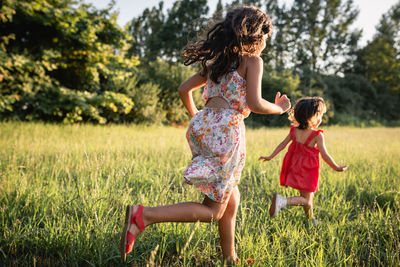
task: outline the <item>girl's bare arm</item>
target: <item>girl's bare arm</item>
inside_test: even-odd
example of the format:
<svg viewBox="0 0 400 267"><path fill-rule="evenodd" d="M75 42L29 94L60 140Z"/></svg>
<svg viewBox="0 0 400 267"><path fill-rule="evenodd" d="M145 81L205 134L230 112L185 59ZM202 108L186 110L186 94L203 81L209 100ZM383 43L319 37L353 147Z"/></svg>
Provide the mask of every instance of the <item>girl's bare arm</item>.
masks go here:
<svg viewBox="0 0 400 267"><path fill-rule="evenodd" d="M349 167L345 165L338 166L329 153L328 153L325 145L324 136L321 132L318 136L317 134L316 140L318 148L323 159L330 167L336 171L340 171L338 172L344 171Z"/></svg>
<svg viewBox="0 0 400 267"><path fill-rule="evenodd" d="M272 159L284 149L291 140L291 137L289 133L284 140L278 145L270 156L260 156L259 160L268 161Z"/></svg>
<svg viewBox="0 0 400 267"><path fill-rule="evenodd" d="M198 111L194 103L192 95L192 91L205 85L207 79L206 75L202 76L199 72L194 75L181 84L178 89L179 94L184 105L192 117L198 112Z"/></svg>
<svg viewBox="0 0 400 267"><path fill-rule="evenodd" d="M261 89L261 84L263 69L263 60L259 57L249 57L247 60L247 70L246 74L247 92L246 97L247 103L251 111L255 113L264 114L282 114L287 111L290 107L290 101L286 95L281 96L279 91L275 98L275 104L268 101L262 98Z"/></svg>

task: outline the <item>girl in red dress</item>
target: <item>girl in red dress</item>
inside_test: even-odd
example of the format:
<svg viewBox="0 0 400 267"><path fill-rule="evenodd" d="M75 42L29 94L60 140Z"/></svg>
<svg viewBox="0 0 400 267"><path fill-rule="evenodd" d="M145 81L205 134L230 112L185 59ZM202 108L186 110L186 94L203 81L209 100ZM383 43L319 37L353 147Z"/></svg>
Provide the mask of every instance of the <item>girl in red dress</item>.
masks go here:
<svg viewBox="0 0 400 267"><path fill-rule="evenodd" d="M293 124L291 127L290 132L282 142L278 145L270 156L261 156L258 160L268 161L275 157L281 151L285 148L290 141L292 141L284 158L280 178L280 184L283 186L289 186L300 191L300 196L297 196L285 198L278 194L274 195L269 212L271 217L275 217L281 209L287 206L303 206L305 213L309 218L313 218L313 212L312 208L314 192L318 190L319 162L319 153L326 163L336 171L341 172L346 170L348 166L343 165L341 166L337 165L333 159L328 153L325 144L323 131L317 129L321 122L323 114L326 112L326 106L324 100L319 97L306 97L299 99L291 111L289 117Z"/></svg>

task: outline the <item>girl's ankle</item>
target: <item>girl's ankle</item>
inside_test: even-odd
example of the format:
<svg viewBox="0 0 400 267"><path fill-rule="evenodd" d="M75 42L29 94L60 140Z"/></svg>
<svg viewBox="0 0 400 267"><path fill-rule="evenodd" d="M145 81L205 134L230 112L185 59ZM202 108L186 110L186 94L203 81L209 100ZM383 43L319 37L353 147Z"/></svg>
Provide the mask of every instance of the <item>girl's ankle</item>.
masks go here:
<svg viewBox="0 0 400 267"><path fill-rule="evenodd" d="M150 219L151 217L151 212L148 207L144 207L143 210L142 216L143 218L143 222L145 226L146 227L151 224L152 224Z"/></svg>

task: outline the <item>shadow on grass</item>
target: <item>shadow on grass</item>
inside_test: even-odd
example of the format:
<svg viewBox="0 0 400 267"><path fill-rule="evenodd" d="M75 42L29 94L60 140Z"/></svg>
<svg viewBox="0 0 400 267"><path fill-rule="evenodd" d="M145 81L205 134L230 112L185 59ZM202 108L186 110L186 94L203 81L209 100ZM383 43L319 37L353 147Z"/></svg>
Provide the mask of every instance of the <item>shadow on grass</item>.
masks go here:
<svg viewBox="0 0 400 267"><path fill-rule="evenodd" d="M371 188L365 189L361 191L358 190L356 185L351 185L345 189L345 196L346 200L354 202L355 206L360 206L364 208L372 209L383 208L388 208L394 210L399 210L400 202L400 192L398 191L392 190L380 192Z"/></svg>

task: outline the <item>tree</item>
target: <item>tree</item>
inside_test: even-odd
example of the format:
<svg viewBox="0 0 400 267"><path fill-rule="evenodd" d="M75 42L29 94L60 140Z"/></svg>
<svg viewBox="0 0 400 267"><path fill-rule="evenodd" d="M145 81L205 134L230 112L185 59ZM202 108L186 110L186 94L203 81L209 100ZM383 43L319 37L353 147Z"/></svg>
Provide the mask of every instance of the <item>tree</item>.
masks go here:
<svg viewBox="0 0 400 267"><path fill-rule="evenodd" d="M134 18L128 27L128 29L133 38L131 53L140 57L145 58L145 61L153 61L158 57L166 59L170 61L176 61L180 55L181 51L188 41L194 38L204 25L206 21L205 18L208 12L207 0L181 0L175 2L170 10L168 10L166 16L163 12L163 2L161 1L158 6L151 9L146 9L139 18Z"/></svg>
<svg viewBox="0 0 400 267"><path fill-rule="evenodd" d="M265 0L242 0L241 3L241 4L254 6L261 7L264 1Z"/></svg>
<svg viewBox="0 0 400 267"><path fill-rule="evenodd" d="M187 43L195 38L205 25L208 12L207 0L181 0L174 3L172 8L168 12L168 17L167 19L160 37L164 46L164 54L167 58L175 60L179 58L182 50Z"/></svg>
<svg viewBox="0 0 400 267"><path fill-rule="evenodd" d="M374 37L360 53L360 69L371 82L375 83L384 83L388 90L395 92L400 92L400 2L392 7L387 14L383 15L377 28L377 33Z"/></svg>
<svg viewBox="0 0 400 267"><path fill-rule="evenodd" d="M160 1L158 7L154 7L150 9L146 8L141 15L137 18L133 18L131 22L129 23L127 28L129 33L132 37L131 43L131 47L128 54L137 56L141 58L147 59L149 61L155 60L155 59L163 54L163 43L160 37L161 33L164 30L166 18L163 11L163 1Z"/></svg>
<svg viewBox="0 0 400 267"><path fill-rule="evenodd" d="M382 118L390 121L400 119L400 108L398 104L400 101L400 1L390 9L387 14L383 15L377 27L377 32L372 41L368 43L365 47L359 50L357 60L354 64L353 72L357 74L365 76L375 87L377 91L377 112Z"/></svg>
<svg viewBox="0 0 400 267"><path fill-rule="evenodd" d="M351 32L350 27L354 22L357 17L359 12L353 5L353 0L296 0L288 12L286 27L285 31L289 33L288 43L295 69L307 68L314 72L323 73L335 73L340 71L341 63L340 58L346 57L349 49L349 43L354 42L354 38L360 35L359 31Z"/></svg>
<svg viewBox="0 0 400 267"><path fill-rule="evenodd" d="M284 3L281 7L277 0L268 0L265 5L266 7L266 12L270 17L273 23L273 32L271 38L267 43L262 55L263 60L270 70L275 69L273 70L282 71L287 65L288 67L288 62L286 62L288 50L288 40L289 38L287 29L286 24L290 21L288 15L286 6Z"/></svg>
<svg viewBox="0 0 400 267"><path fill-rule="evenodd" d="M116 23L116 14L111 14L106 10L96 10L93 6L70 0L39 0L35 1L21 0L16 1L7 0L2 2L0 31L2 35L0 42L0 76L3 80L0 84L0 116L5 117L13 116L23 119L35 119L63 121L73 121L89 120L103 123L109 120L118 120L119 116L123 116L130 112L133 105L132 100L122 93L116 84L132 76L138 62L137 58L125 57L126 44L125 39L129 38Z"/></svg>
<svg viewBox="0 0 400 267"><path fill-rule="evenodd" d="M215 12L214 11L213 17L212 17L214 21L218 21L222 20L224 16L223 13L224 10L223 9L222 0L218 0L218 1Z"/></svg>

